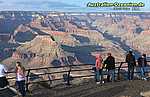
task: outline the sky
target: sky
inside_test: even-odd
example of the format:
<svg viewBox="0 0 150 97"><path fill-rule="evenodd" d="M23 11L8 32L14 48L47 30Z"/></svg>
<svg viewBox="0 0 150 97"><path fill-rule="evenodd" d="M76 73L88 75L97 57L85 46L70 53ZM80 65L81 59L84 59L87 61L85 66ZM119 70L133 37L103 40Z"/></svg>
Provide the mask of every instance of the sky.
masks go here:
<svg viewBox="0 0 150 97"><path fill-rule="evenodd" d="M141 8L142 11L148 11L149 13L150 9L150 0L0 0L0 11L53 11L70 12L91 12L108 11L115 11L110 8L92 8L86 7L87 3L90 2L119 2L123 3L130 2L141 2L145 3L145 7Z"/></svg>

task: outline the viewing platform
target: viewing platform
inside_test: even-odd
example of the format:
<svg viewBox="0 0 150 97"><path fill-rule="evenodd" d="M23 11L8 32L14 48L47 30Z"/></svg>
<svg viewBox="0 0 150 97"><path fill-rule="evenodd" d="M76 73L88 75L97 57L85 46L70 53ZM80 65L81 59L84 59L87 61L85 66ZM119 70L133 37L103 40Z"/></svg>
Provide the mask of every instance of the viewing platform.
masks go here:
<svg viewBox="0 0 150 97"><path fill-rule="evenodd" d="M103 72L104 78L105 83L100 84L96 84L95 80L94 79L94 73L92 68L95 64L84 64L72 65L53 67L47 67L35 68L27 69L26 78L26 82L27 96L25 97L143 97L139 95L146 93L145 92L149 95L147 92L150 90L150 79L149 75L150 71L150 66L148 65L146 70L147 80L142 80L142 79L138 77L138 73L141 73L136 69L140 67L136 67L134 71L135 75L133 80L127 80L126 78L127 70L126 72L127 67L126 62L116 62L115 77L115 82L107 82L106 79L107 71L106 73L104 68ZM8 96L9 92L11 94L19 94L16 92L8 88L3 88L5 89L0 89L0 97L18 97L16 96ZM7 77L10 83L10 87L14 87L15 89L15 83L14 85L15 80L15 76L9 76L14 74L14 72L9 72L8 75L9 77ZM84 72L81 74L83 75L72 73L75 72L80 72L78 73ZM52 71L49 69L56 69L60 71ZM86 71L91 72L87 74L83 73ZM149 65L150 61L147 61ZM78 68L80 67L86 67L84 68ZM64 69L59 69L61 68L66 68ZM60 75L58 76L53 76L55 75ZM144 97L148 97L150 96L146 96ZM37 72L32 72L35 71ZM42 72L44 71L45 73Z"/></svg>

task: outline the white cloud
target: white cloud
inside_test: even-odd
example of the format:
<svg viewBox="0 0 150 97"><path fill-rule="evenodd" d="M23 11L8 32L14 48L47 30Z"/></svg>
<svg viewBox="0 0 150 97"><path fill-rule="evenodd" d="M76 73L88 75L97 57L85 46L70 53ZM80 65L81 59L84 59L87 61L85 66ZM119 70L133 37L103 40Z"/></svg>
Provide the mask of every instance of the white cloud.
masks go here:
<svg viewBox="0 0 150 97"><path fill-rule="evenodd" d="M0 4L4 2L2 1L0 1Z"/></svg>

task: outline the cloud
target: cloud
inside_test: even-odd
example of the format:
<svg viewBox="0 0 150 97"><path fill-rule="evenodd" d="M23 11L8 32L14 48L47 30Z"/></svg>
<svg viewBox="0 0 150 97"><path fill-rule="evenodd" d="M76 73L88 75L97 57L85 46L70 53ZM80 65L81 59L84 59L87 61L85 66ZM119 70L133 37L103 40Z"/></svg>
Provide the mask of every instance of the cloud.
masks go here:
<svg viewBox="0 0 150 97"><path fill-rule="evenodd" d="M49 1L36 1L38 2L34 1L30 1L26 2L24 1L20 1L22 2L15 2L16 5L28 6L33 7L42 7L53 8L57 8L70 7L79 7L79 6L71 4L63 3L63 2Z"/></svg>
<svg viewBox="0 0 150 97"><path fill-rule="evenodd" d="M0 4L4 2L2 1L0 1Z"/></svg>

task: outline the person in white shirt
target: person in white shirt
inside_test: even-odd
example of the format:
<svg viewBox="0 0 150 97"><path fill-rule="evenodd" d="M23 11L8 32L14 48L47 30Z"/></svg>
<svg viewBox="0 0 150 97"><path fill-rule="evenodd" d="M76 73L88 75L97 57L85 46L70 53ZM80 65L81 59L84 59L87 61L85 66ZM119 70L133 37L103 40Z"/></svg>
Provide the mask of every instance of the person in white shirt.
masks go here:
<svg viewBox="0 0 150 97"><path fill-rule="evenodd" d="M8 83L6 76L7 71L6 67L2 64L0 64L0 88L4 88L5 86L9 85L9 81Z"/></svg>
<svg viewBox="0 0 150 97"><path fill-rule="evenodd" d="M21 62L16 62L16 83L19 90L19 91L23 97L26 95L25 86L25 69L22 65Z"/></svg>

